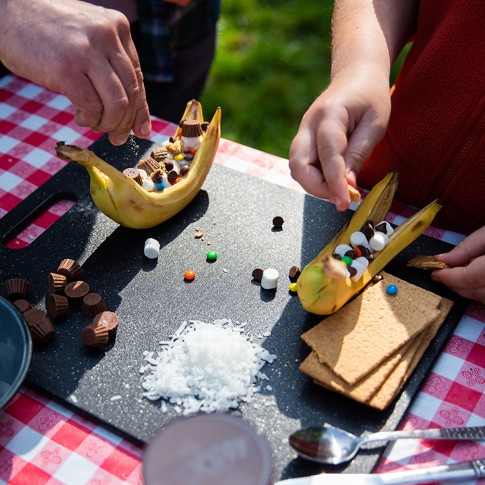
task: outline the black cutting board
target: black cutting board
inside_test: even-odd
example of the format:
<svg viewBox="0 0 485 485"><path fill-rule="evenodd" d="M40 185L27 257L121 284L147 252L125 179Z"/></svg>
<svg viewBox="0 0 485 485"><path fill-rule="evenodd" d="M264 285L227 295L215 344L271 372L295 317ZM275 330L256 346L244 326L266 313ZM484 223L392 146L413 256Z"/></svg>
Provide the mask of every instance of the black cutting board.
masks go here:
<svg viewBox="0 0 485 485"><path fill-rule="evenodd" d="M46 347L35 349L27 381L53 397L141 444L148 442L154 434L177 415L173 409L163 415L158 404L142 398L140 369L144 362L143 351L159 351L158 342L169 338L184 321L193 319L210 322L221 317L247 323L246 334L251 336L278 359L262 369L269 378L252 403L242 405L235 413L244 417L267 436L272 447L277 478L297 477L322 471L353 472L370 472L378 461L383 448L362 453L349 465L330 469L298 459L287 443L288 434L301 427L327 422L356 434L396 428L431 367L441 348L461 317L465 305L443 287L432 282L426 273L406 268L406 261L415 254L435 254L449 250L452 246L423 235L388 266L388 271L411 282L458 301L397 401L384 412L379 412L315 385L298 370L298 365L310 352L299 336L322 318L304 312L297 297L288 291L288 269L295 264L303 267L321 250L351 216L352 212L340 213L329 203L217 165L213 166L203 188L193 202L177 216L157 227L146 230L131 230L119 226L98 212L91 199L87 171L72 162L0 220L0 232L4 242L0 249L0 283L13 276L27 277L31 283L31 301L38 306L44 306L48 273L56 270L61 259L72 258L83 264L85 278L91 288L104 296L110 310L117 311L121 321L115 343L102 352L90 351L81 342L81 330L90 321L74 309L67 319L58 323L55 341ZM9 250L4 243L46 204L59 197L77 199L76 205L26 248ZM150 150L151 142L136 139L123 147L114 147L103 137L91 146L98 155L121 169L132 166ZM277 291L265 291L251 279L255 267L276 269L281 273ZM156 262L143 256L144 241L149 237L158 239L162 249ZM191 283L184 282L185 269L193 269L198 277ZM282 230L274 230L272 220L278 214L285 220ZM205 254L210 250L218 252L218 261L209 264ZM194 238L197 226L204 234L204 240Z"/></svg>

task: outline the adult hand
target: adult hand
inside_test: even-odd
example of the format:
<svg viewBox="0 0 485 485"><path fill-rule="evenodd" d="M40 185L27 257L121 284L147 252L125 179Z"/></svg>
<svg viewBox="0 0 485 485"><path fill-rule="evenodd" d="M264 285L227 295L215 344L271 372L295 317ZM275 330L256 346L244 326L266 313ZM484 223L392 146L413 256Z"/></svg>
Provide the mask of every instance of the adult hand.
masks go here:
<svg viewBox="0 0 485 485"><path fill-rule="evenodd" d="M344 72L332 80L331 84L313 103L303 117L297 134L290 147L289 164L292 177L301 184L306 191L318 197L330 199L334 202L338 210L346 210L350 204L348 185L356 186L356 176L365 160L385 133L390 114L390 99L388 77L383 75L379 81L377 74L364 71L360 72Z"/></svg>
<svg viewBox="0 0 485 485"><path fill-rule="evenodd" d="M463 297L472 299L485 304L485 226L472 233L472 234L465 239L449 252L435 256L436 260L443 262L452 267L450 268L432 272L432 279L446 285L455 292Z"/></svg>
<svg viewBox="0 0 485 485"><path fill-rule="evenodd" d="M49 89L67 96L77 108L75 119L79 125L89 127L96 131L108 132L112 143L118 145L124 143L132 130L137 136L144 137L150 134L151 126L138 56L131 38L129 22L121 13L76 0L0 0L0 59L11 71Z"/></svg>

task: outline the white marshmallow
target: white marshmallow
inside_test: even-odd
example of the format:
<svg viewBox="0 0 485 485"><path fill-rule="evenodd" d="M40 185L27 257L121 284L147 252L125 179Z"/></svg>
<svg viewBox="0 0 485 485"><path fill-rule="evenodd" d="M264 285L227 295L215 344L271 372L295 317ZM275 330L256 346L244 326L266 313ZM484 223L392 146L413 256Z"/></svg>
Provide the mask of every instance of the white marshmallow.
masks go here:
<svg viewBox="0 0 485 485"><path fill-rule="evenodd" d="M353 248L349 245L344 244L340 244L335 248L334 253L337 254L342 257L343 256L344 256L347 251L353 250Z"/></svg>
<svg viewBox="0 0 485 485"><path fill-rule="evenodd" d="M267 290L271 289L275 289L277 286L279 274L277 270L271 268L263 270L263 273L261 281L261 286L262 288Z"/></svg>
<svg viewBox="0 0 485 485"><path fill-rule="evenodd" d="M370 246L373 251L380 251L386 247L389 241L389 240L388 236L384 233L382 232L376 231L374 235L369 241Z"/></svg>
<svg viewBox="0 0 485 485"><path fill-rule="evenodd" d="M350 242L353 247L362 246L366 247L366 248L370 249L370 247L367 239L363 232L358 231L353 233L352 233L350 237Z"/></svg>
<svg viewBox="0 0 485 485"><path fill-rule="evenodd" d="M389 237L394 231L393 227L386 221L382 221L375 226L373 227L381 226L382 224L382 227L378 227L380 228L375 230L378 232L382 232L387 236Z"/></svg>
<svg viewBox="0 0 485 485"><path fill-rule="evenodd" d="M148 176L147 172L143 169L137 169L142 179L147 178Z"/></svg>
<svg viewBox="0 0 485 485"><path fill-rule="evenodd" d="M149 178L145 178L147 179L143 179L142 187L149 192L154 191L156 188L154 182Z"/></svg>
<svg viewBox="0 0 485 485"><path fill-rule="evenodd" d="M183 143L184 149L198 149L203 139L203 136L193 137L185 137L181 137Z"/></svg>
<svg viewBox="0 0 485 485"><path fill-rule="evenodd" d="M145 242L144 249L144 254L147 258L151 259L155 259L159 257L158 256L160 251L160 243L156 240L152 238L148 238Z"/></svg>

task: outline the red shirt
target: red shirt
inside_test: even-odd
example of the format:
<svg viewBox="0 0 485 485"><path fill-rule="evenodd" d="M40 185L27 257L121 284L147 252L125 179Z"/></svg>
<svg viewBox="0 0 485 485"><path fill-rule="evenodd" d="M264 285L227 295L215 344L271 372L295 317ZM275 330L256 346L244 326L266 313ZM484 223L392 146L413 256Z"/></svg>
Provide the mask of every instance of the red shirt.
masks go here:
<svg viewBox="0 0 485 485"><path fill-rule="evenodd" d="M436 222L449 228L468 233L485 225L485 17L485 0L427 0L420 3L418 21L413 45L404 63L391 98L392 106L390 122L385 136L368 159L358 177L358 184L369 189L395 167L399 170L400 182L396 198L420 208L435 199L440 199L443 205Z"/></svg>

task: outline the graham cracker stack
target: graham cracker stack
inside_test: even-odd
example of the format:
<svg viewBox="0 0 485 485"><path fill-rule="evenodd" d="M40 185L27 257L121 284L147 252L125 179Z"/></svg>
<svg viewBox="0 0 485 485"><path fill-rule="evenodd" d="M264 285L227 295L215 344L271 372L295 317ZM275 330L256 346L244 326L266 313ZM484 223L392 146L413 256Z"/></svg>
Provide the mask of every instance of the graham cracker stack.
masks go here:
<svg viewBox="0 0 485 485"><path fill-rule="evenodd" d="M302 335L302 339L312 348L312 353L300 364L300 370L311 377L318 384L341 393L353 399L379 409L387 407L397 394L411 374L452 307L453 302L382 271L384 279L380 282L368 287L364 292L341 309ZM390 283L398 286L398 293L394 295L387 295L386 288Z"/></svg>

